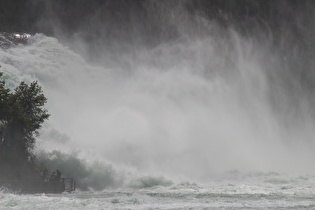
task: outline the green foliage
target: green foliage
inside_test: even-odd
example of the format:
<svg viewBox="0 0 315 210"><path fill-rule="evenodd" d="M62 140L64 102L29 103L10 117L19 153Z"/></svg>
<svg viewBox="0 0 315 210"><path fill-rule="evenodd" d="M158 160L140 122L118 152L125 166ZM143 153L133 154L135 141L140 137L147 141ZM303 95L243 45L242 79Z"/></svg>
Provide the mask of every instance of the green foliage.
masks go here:
<svg viewBox="0 0 315 210"><path fill-rule="evenodd" d="M7 111L9 108L9 91L10 93L9 89L5 88L5 82L1 80L0 81L0 118L1 122L7 118ZM1 78L3 74L0 71L0 78Z"/></svg>
<svg viewBox="0 0 315 210"><path fill-rule="evenodd" d="M12 91L6 87L5 82L2 77L2 73L0 73L0 170L6 166L14 163L16 168L27 165L32 162L34 158L33 151L35 143L35 138L38 133L38 130L46 119L50 116L44 106L47 100L37 82L33 82L30 84L26 84L25 82L21 82L19 86Z"/></svg>
<svg viewBox="0 0 315 210"><path fill-rule="evenodd" d="M21 82L19 86L15 89L15 93L12 95L13 103L15 110L12 114L16 114L16 119L23 127L25 132L30 133L36 132L40 128L42 123L50 116L47 112L43 107L47 100L43 94L41 88L36 81L28 85L24 82Z"/></svg>

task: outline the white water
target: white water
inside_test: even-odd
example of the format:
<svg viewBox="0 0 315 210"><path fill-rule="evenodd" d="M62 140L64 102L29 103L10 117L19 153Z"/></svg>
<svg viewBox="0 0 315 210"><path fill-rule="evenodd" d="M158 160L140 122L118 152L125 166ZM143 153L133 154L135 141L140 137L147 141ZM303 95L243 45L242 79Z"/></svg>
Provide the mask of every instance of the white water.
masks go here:
<svg viewBox="0 0 315 210"><path fill-rule="evenodd" d="M301 208L312 209L315 207L315 200L314 202L315 191L314 184L315 180L315 176L302 176L298 177L290 176L281 176L277 174L252 174L248 176L243 176L237 173L232 175L229 180L214 180L206 185L200 185L192 183L181 183L172 185L167 187L157 186L149 188L142 188L138 189L130 188L126 188L114 190L107 190L96 192L76 192L71 194L53 195L37 194L39 195L16 195L8 193L0 193L0 209L83 209L188 209L219 209L217 208L231 209L303 209Z"/></svg>
<svg viewBox="0 0 315 210"><path fill-rule="evenodd" d="M256 171L301 174L313 173L314 147L312 136L314 136L314 121L309 112L311 105L299 85L292 82L294 87L292 92L288 91L281 84L284 78L279 78L277 72L281 67L281 62L277 62L278 57L270 52L268 47L239 38L236 34L232 33L230 40L226 41L210 37L198 40L184 40L173 43L163 44L153 49L143 49L127 54L123 53L120 60L99 66L89 64L78 54L70 50L55 39L38 34L31 38L28 46L21 45L0 51L0 65L12 87L22 80L32 81L37 80L41 84L48 99L47 108L52 116L44 126L38 141L38 149L49 151L57 149L66 153L76 152L88 164L98 159L106 165L102 168L90 168L90 170L108 170L96 174L98 182L119 182L119 184L108 184L103 186L115 186L117 190L108 190L101 192L79 192L69 195L14 195L6 193L1 193L0 202L5 208L24 209L82 209L93 208L146 209L150 207L158 209L235 207L299 207L313 205L314 191L312 186L314 179L311 175L304 179L297 176L291 179L286 175L258 175L234 181L236 175L217 182L215 178L231 170L246 172ZM132 189L125 188L144 175L156 177L162 176L172 180L174 184L165 186L149 188ZM201 186L182 186L177 183L187 181L201 183ZM276 77L276 82L270 80L270 74ZM280 183L270 183L268 179L273 180ZM291 103L298 101L297 105Z"/></svg>

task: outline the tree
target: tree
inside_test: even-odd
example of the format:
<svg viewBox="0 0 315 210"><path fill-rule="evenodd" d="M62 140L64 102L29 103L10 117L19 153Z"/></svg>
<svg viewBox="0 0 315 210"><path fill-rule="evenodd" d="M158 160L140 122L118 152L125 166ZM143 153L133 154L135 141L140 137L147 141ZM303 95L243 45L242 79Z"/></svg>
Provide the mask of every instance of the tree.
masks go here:
<svg viewBox="0 0 315 210"><path fill-rule="evenodd" d="M44 106L48 99L44 95L42 90L37 81L28 84L22 81L19 85L13 92L9 89L5 87L5 82L2 78L2 73L0 73L0 140L0 176L2 171L10 171L6 174L13 174L9 172L14 170L15 174L24 173L24 172L20 170L25 170L25 166L30 167L34 159L34 155L33 153L35 142L35 138L38 134L38 130L40 130L42 123L50 116Z"/></svg>

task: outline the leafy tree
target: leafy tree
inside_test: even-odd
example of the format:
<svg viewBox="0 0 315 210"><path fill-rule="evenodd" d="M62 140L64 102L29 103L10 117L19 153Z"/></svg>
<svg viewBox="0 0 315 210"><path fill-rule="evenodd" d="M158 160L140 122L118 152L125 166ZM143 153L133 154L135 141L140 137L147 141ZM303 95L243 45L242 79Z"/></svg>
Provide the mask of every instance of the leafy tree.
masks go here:
<svg viewBox="0 0 315 210"><path fill-rule="evenodd" d="M38 131L42 124L50 116L44 106L48 99L44 95L40 86L36 81L29 84L22 82L19 85L14 91L12 91L5 87L5 82L2 78L2 72L0 75L0 174L5 175L3 171L7 171L7 175L14 170L16 174L23 173L24 167L31 168L34 157L33 151L35 143L35 138L38 134Z"/></svg>

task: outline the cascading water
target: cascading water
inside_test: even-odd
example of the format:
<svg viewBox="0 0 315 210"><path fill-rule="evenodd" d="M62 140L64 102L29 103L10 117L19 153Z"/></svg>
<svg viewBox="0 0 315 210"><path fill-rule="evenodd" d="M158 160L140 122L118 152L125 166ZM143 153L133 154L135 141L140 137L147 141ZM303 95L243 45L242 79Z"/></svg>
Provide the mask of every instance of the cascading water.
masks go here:
<svg viewBox="0 0 315 210"><path fill-rule="evenodd" d="M51 116L48 122L44 125L37 142L37 151L50 167L61 167L64 174L73 171L83 178L79 181L85 190L89 187L99 190L112 188L128 190L120 192L105 191L91 195L97 205L113 208L116 203L121 203L120 208L140 207L144 209L152 203L158 203L156 208L245 207L240 204L243 198L251 207L260 207L260 201L264 206L275 207L270 196L274 196L281 202L289 194L294 202L284 201L288 208L293 205L312 206L312 201L293 195L300 185L308 198L313 196L315 191L311 185L315 178L311 176L298 176L294 177L280 174L314 174L313 162L314 156L314 118L312 94L295 75L287 69L288 62L282 52L272 49L272 40L259 41L245 37L232 30L199 36L185 36L154 46L136 47L121 53L113 60L106 58L112 49L103 52L104 61L96 63L89 62L81 55L87 52L76 52L68 47L78 44L78 40L68 43L64 43L55 38L37 34L29 38L27 43L0 50L0 64L10 87L14 87L21 80L31 81L38 80L48 99L47 108ZM69 201L64 200L61 205L74 208L93 205L89 202L68 194ZM5 200L7 207L15 206L12 196ZM186 204L191 198L199 199L200 205ZM130 195L129 189L140 189L139 195ZM183 198L176 207L170 204L179 197ZM70 203L71 199L80 199L79 207ZM159 199L164 196L170 199L164 202ZM267 202L260 200L265 194ZM25 207L27 202L21 201L21 206ZM204 183L201 187L193 182ZM241 185L244 180L249 184ZM49 199L42 196L39 200ZM231 199L230 207L226 202ZM30 199L25 195L24 200ZM140 191L144 188L150 190Z"/></svg>
<svg viewBox="0 0 315 210"><path fill-rule="evenodd" d="M199 40L187 40L132 53L133 59L121 60L129 65L125 73L120 68L101 66L94 66L53 38L38 34L31 38L28 45L21 45L2 52L2 70L18 80L39 80L49 100L47 107L52 116L43 130L40 142L45 149L59 149L67 151L82 150L97 154L110 162L134 168L147 173L205 179L213 173L229 170L294 171L312 171L309 160L313 156L306 144L313 133L312 128L313 120L307 113L310 104L301 94L297 100L305 100L303 108L297 107L297 111L306 117L299 122L290 122L291 118L286 111L283 116L273 105L271 98L277 96L275 103L290 111L294 108L288 103L292 100L290 95L275 82L271 82L267 71L271 68L275 71L282 66L264 63L264 56L268 56L268 50L258 45L248 43L238 37L231 38L229 45L210 37Z"/></svg>

